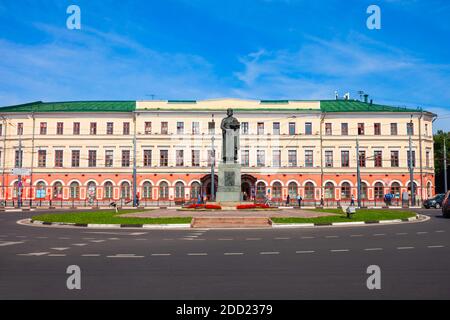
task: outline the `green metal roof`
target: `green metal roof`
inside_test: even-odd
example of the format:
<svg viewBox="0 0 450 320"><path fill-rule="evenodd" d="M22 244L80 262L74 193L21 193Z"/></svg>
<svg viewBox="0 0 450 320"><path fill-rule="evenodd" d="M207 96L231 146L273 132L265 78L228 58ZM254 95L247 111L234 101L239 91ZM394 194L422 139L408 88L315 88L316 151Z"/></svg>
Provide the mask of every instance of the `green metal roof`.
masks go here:
<svg viewBox="0 0 450 320"><path fill-rule="evenodd" d="M130 112L136 109L136 101L84 101L62 102L58 102L46 103L39 101L26 104L4 107L0 108L0 113L9 112Z"/></svg>
<svg viewBox="0 0 450 320"><path fill-rule="evenodd" d="M403 107L398 107L367 103L356 100L321 100L320 103L321 111L330 113L335 112L420 112L422 109L414 109Z"/></svg>

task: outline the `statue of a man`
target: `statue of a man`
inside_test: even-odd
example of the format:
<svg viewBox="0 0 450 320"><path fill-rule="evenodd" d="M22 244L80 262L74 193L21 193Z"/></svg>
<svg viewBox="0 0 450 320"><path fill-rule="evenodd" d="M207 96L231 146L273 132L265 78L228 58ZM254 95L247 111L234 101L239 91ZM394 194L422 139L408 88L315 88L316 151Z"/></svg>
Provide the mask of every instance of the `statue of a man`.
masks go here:
<svg viewBox="0 0 450 320"><path fill-rule="evenodd" d="M238 159L239 137L240 123L233 115L233 110L228 108L227 113L227 117L223 119L221 125L223 141L222 144L222 154L223 162L226 163L228 159L233 158L235 163ZM229 154L229 148L226 147L232 145L233 154ZM229 133L227 136L227 132Z"/></svg>

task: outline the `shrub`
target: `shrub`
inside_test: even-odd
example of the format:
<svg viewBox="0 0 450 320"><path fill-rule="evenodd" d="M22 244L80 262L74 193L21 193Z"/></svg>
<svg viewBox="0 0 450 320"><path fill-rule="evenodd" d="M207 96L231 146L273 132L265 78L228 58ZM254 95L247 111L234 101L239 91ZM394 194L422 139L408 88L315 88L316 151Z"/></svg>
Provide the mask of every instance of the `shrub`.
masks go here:
<svg viewBox="0 0 450 320"><path fill-rule="evenodd" d="M204 204L191 204L187 206L184 208L191 209L202 209L217 210L221 210L222 208L222 207L218 205Z"/></svg>
<svg viewBox="0 0 450 320"><path fill-rule="evenodd" d="M238 205L236 208L239 210L258 209L267 209L271 208L271 207L265 204L246 204L244 205Z"/></svg>

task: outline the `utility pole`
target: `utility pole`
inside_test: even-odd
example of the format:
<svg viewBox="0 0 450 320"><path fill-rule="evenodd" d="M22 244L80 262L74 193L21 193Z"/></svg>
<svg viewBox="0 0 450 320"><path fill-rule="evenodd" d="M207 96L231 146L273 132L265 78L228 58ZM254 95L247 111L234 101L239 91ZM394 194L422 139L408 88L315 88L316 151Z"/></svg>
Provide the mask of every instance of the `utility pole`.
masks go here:
<svg viewBox="0 0 450 320"><path fill-rule="evenodd" d="M360 168L359 149L359 138L357 135L356 142L356 150L357 168L357 197L358 207L361 208L361 185Z"/></svg>
<svg viewBox="0 0 450 320"><path fill-rule="evenodd" d="M136 132L136 116L137 115L133 114L134 119L133 120L134 127L133 140L133 207L137 207L137 163L136 158L137 152L136 147L137 149Z"/></svg>
<svg viewBox="0 0 450 320"><path fill-rule="evenodd" d="M214 144L215 140L215 125L214 125L212 135L211 155L211 200L214 201L215 201L215 148ZM214 118L212 121L213 123L214 124Z"/></svg>
<svg viewBox="0 0 450 320"><path fill-rule="evenodd" d="M443 152L444 170L444 188L446 194L448 190L447 177L447 160L446 143L446 137L447 133L444 133L443 146Z"/></svg>
<svg viewBox="0 0 450 320"><path fill-rule="evenodd" d="M18 175L18 185L17 183L18 189L18 208L21 208L22 206L22 176L20 175ZM22 154L22 141L21 137L22 131L20 135L19 134L19 139L18 158L18 168L22 168L23 163Z"/></svg>
<svg viewBox="0 0 450 320"><path fill-rule="evenodd" d="M415 196L414 179L413 162L412 143L412 138L413 122L411 118L409 129L409 160L410 180L411 200L411 205L412 207L415 203Z"/></svg>

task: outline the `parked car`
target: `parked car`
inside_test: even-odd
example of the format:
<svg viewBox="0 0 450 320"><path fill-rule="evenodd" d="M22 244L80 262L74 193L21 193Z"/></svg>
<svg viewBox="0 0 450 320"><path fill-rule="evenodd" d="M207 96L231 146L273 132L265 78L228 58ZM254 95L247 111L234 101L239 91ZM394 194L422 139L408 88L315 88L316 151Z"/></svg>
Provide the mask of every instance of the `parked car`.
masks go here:
<svg viewBox="0 0 450 320"><path fill-rule="evenodd" d="M450 202L449 200L450 192L449 190L446 194L442 203L442 212L444 217L446 218L450 218Z"/></svg>
<svg viewBox="0 0 450 320"><path fill-rule="evenodd" d="M445 194L438 194L433 197L428 199L423 202L423 206L427 209L434 208L438 209L442 207L443 201L445 197Z"/></svg>

